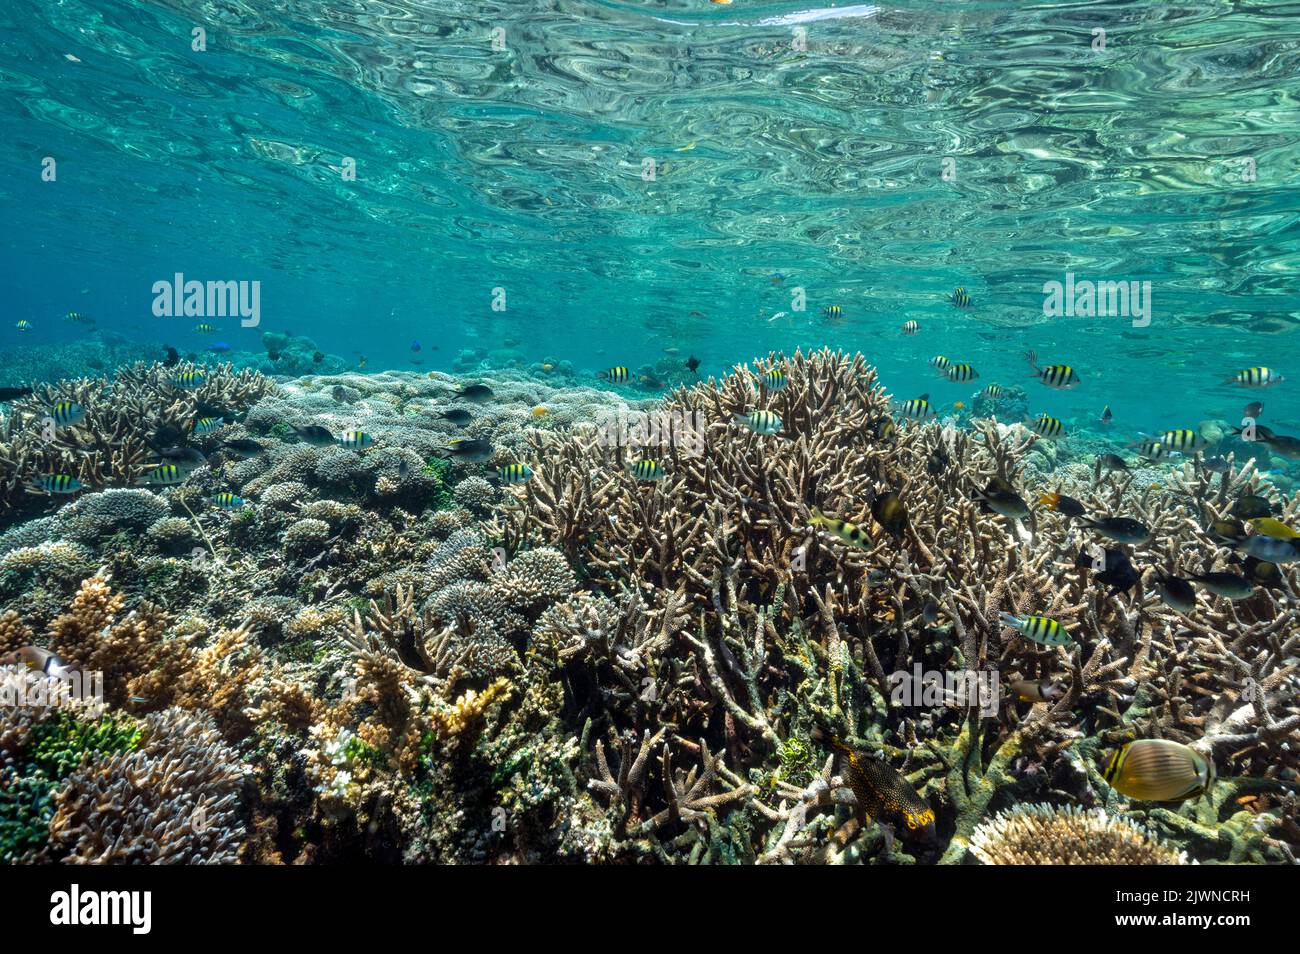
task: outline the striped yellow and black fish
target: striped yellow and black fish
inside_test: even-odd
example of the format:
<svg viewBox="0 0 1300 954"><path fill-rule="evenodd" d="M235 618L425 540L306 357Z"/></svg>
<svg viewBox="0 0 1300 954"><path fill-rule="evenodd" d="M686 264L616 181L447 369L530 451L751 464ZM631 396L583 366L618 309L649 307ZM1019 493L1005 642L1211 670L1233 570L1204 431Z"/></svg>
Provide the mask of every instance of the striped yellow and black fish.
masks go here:
<svg viewBox="0 0 1300 954"><path fill-rule="evenodd" d="M32 330L32 325L25 319L21 319L14 324L17 331L24 332Z"/></svg>
<svg viewBox="0 0 1300 954"><path fill-rule="evenodd" d="M338 442L343 448L354 450L363 450L373 445L374 441L373 437L366 433L358 430L350 430L345 432L338 438Z"/></svg>
<svg viewBox="0 0 1300 954"><path fill-rule="evenodd" d="M158 465L137 480L137 483L166 486L171 486L183 483L189 475L190 470L170 463L165 463Z"/></svg>
<svg viewBox="0 0 1300 954"><path fill-rule="evenodd" d="M925 394L898 404L899 412L902 416L912 420L922 421L937 416L937 412L933 409L928 400L929 395Z"/></svg>
<svg viewBox="0 0 1300 954"><path fill-rule="evenodd" d="M1031 429L1041 437L1054 438L1061 436L1064 431L1064 425L1059 419L1044 413L1032 422Z"/></svg>
<svg viewBox="0 0 1300 954"><path fill-rule="evenodd" d="M598 373L598 378L602 380L607 380L613 383L626 383L630 377L630 373L628 368L623 366L616 366Z"/></svg>
<svg viewBox="0 0 1300 954"><path fill-rule="evenodd" d="M639 481L652 481L660 479L665 473L658 461L651 459L643 459L628 465L628 472Z"/></svg>
<svg viewBox="0 0 1300 954"><path fill-rule="evenodd" d="M918 322L914 320L908 320L900 328L902 334L909 336L917 334L920 327Z"/></svg>
<svg viewBox="0 0 1300 954"><path fill-rule="evenodd" d="M63 427L73 426L85 420L86 410L78 403L64 400L56 402L51 409L50 416L58 426Z"/></svg>
<svg viewBox="0 0 1300 954"><path fill-rule="evenodd" d="M1215 769L1213 761L1186 745L1171 740L1157 739L1142 739L1127 743L1112 756L1103 774L1107 783L1118 792L1134 800L1158 802L1177 802L1196 797L1208 791L1215 781Z"/></svg>
<svg viewBox="0 0 1300 954"><path fill-rule="evenodd" d="M1205 446L1208 442L1196 431L1189 429L1177 429L1163 432L1158 438L1159 442L1170 450L1179 451L1194 450Z"/></svg>
<svg viewBox="0 0 1300 954"><path fill-rule="evenodd" d="M499 481L504 484L522 484L530 480L534 475L533 470L523 463L511 463L497 469L497 476Z"/></svg>
<svg viewBox="0 0 1300 954"><path fill-rule="evenodd" d="M827 517L819 508L812 508L810 523L822 527L834 536L846 544L864 549L870 547L870 540L868 535L862 528L845 520Z"/></svg>
<svg viewBox="0 0 1300 954"><path fill-rule="evenodd" d="M1043 384L1057 389L1066 390L1078 385L1081 380L1072 366L1065 364L1050 365L1041 367L1037 364L1035 351L1029 351L1026 357L1035 374Z"/></svg>
<svg viewBox="0 0 1300 954"><path fill-rule="evenodd" d="M946 376L950 381L959 382L963 382L973 380L979 377L978 373L970 364L963 363L950 365L946 371Z"/></svg>
<svg viewBox="0 0 1300 954"><path fill-rule="evenodd" d="M1042 645L1053 646L1067 645L1072 641L1072 637L1059 621L1048 617L1034 616L1019 618L1004 612L999 615L1004 625L1019 632L1024 637Z"/></svg>
<svg viewBox="0 0 1300 954"><path fill-rule="evenodd" d="M1005 394L1005 390L1000 384L991 384L984 389L983 394L989 399L995 401L1000 399Z"/></svg>
<svg viewBox="0 0 1300 954"><path fill-rule="evenodd" d="M832 305L823 309L823 317L832 320L839 320L843 318L843 308L839 305Z"/></svg>
<svg viewBox="0 0 1300 954"><path fill-rule="evenodd" d="M833 735L827 738L831 746L842 754L845 764L843 775L855 795L860 822L870 819L892 825L900 835L910 838L933 838L935 813L928 803L902 775L882 759L863 752L854 751Z"/></svg>
<svg viewBox="0 0 1300 954"><path fill-rule="evenodd" d="M194 425L194 432L200 435L204 435L212 433L224 426L224 419L220 417L204 417L197 420Z"/></svg>
<svg viewBox="0 0 1300 954"><path fill-rule="evenodd" d="M929 360L929 365L941 373L945 373L947 369L951 364L951 360L945 356L941 355L936 355Z"/></svg>
<svg viewBox="0 0 1300 954"><path fill-rule="evenodd" d="M771 391L780 391L786 388L788 381L786 373L779 368L772 368L763 374L762 379L764 387Z"/></svg>
<svg viewBox="0 0 1300 954"><path fill-rule="evenodd" d="M204 334L214 333L216 329L211 324L205 323L200 323L195 328L196 332Z"/></svg>
<svg viewBox="0 0 1300 954"><path fill-rule="evenodd" d="M735 421L742 424L754 433L771 436L779 433L783 425L782 418L773 412L764 410L757 410L747 415L737 415Z"/></svg>
<svg viewBox="0 0 1300 954"><path fill-rule="evenodd" d="M891 440L894 436L896 432L896 426L893 420L887 417L883 417L876 421L873 429L875 435L879 440L886 441Z"/></svg>
<svg viewBox="0 0 1300 954"><path fill-rule="evenodd" d="M204 371L188 370L181 372L174 376L173 381L176 387L183 389L195 389L203 386L207 380L207 376Z"/></svg>
<svg viewBox="0 0 1300 954"><path fill-rule="evenodd" d="M1284 380L1283 375L1274 369L1266 367L1256 367L1241 370L1228 379L1225 383L1252 388L1262 388L1271 386Z"/></svg>
<svg viewBox="0 0 1300 954"><path fill-rule="evenodd" d="M50 494L73 494L82 488L81 482L68 474L48 474L35 477L30 486Z"/></svg>
<svg viewBox="0 0 1300 954"><path fill-rule="evenodd" d="M1141 456L1145 458L1154 460L1166 457L1170 454L1170 448L1160 440L1156 439L1140 441L1136 446L1137 453Z"/></svg>
<svg viewBox="0 0 1300 954"><path fill-rule="evenodd" d="M967 292L965 288L958 286L949 298L950 303L959 308L967 308L971 306L972 302L971 296Z"/></svg>
<svg viewBox="0 0 1300 954"><path fill-rule="evenodd" d="M70 311L66 313L66 319L80 324L91 325L95 325L95 318L76 311Z"/></svg>
<svg viewBox="0 0 1300 954"><path fill-rule="evenodd" d="M210 499L214 505L223 510L235 510L242 507L247 503L244 499L233 493L228 491L224 491L213 495Z"/></svg>

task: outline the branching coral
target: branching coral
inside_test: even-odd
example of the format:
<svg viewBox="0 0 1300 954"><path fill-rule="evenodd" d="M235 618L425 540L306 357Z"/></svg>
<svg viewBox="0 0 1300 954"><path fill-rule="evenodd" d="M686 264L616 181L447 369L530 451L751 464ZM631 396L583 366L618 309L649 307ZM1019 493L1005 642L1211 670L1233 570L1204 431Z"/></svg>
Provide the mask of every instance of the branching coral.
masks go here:
<svg viewBox="0 0 1300 954"><path fill-rule="evenodd" d="M601 665L618 690L581 698L584 716L650 743L670 724L676 738L702 738L736 764L763 775L786 741L822 724L901 759L914 783L937 800L950 861L961 861L975 825L1003 803L1046 794L1088 801L1105 789L1094 767L1103 750L1072 753L1081 737L1155 735L1201 740L1213 713L1242 712L1237 696L1243 683L1256 688L1257 708L1242 713L1252 729L1211 736L1204 744L1231 757L1239 774L1293 769L1295 676L1289 665L1293 611L1262 590L1247 605L1213 601L1188 620L1147 595L1109 592L1074 560L1087 538L1062 516L1042 510L1021 523L989 512L973 498L997 477L1033 496L1023 465L1039 439L1021 427L977 419L970 431L907 423L888 434L893 409L863 359L825 353L769 357L722 380L677 391L656 412L673 427L695 427L656 452L666 472L662 480L637 481L626 466L647 453L589 429L537 447L536 476L506 506L506 527L514 539L539 538L561 548L597 594L571 600L546 616L543 628L575 688L587 685ZM1229 554L1202 528L1221 512L1189 490L1190 499L1108 476L1077 492L1091 513L1131 515L1152 527L1154 541L1131 549L1136 565L1210 568ZM980 718L957 698L934 710L899 703L892 676L916 666L974 679L1063 677L1065 696L1031 708L1007 699L994 719ZM598 791L618 792L619 804L670 802L672 788L629 785L639 758L625 750L626 779L611 774L598 742L591 769ZM1001 625L1001 613L1058 618L1077 644L1068 650L1034 644ZM675 621L648 653L629 641L610 600L622 592L624 605ZM810 525L813 507L867 529L863 545L849 548ZM755 812L793 828L764 857L788 859L799 828L787 810L750 799ZM781 416L780 436L762 437L735 422L757 407ZM876 521L871 499L896 493L907 519L887 526ZM649 696L628 691L641 666L662 675ZM1252 478L1235 474L1218 486L1227 495L1257 489ZM763 372L779 367L790 384L775 394L764 389Z"/></svg>
<svg viewBox="0 0 1300 954"><path fill-rule="evenodd" d="M468 429L532 468L532 480L488 494L476 479L461 480L461 508L429 512L427 493L406 492L441 421L406 423L423 398L442 407L454 393L442 377L358 381L347 401L330 396L329 382L295 382L302 406L269 397L255 428L304 409L379 425L396 445L363 452L275 444L258 460L232 466L253 503L232 514L198 507L210 487L171 491L214 559L196 568L165 553L180 524L163 515L145 554L105 548L114 580L142 569L183 577L206 606L242 623L223 630L164 591L110 588L106 574L91 578L45 633L29 614L0 617L0 650L35 642L104 672L111 704L143 711L209 710L225 742L249 757L260 790L249 809L257 859L559 860L741 863L967 863L1028 826L1101 832L1061 851L1083 861L1159 856L1156 837L1199 861L1295 861L1300 845L1295 569L1237 602L1202 593L1188 615L1172 610L1152 587L1154 569L1183 574L1233 565L1234 553L1207 529L1242 493L1274 493L1250 465L1217 476L1190 462L1172 480L1059 470L1072 449L1046 445L1023 426L976 418L968 429L902 420L863 358L826 352L768 357L721 379L677 390L652 410L666 443L640 443L608 421L525 429L501 407L475 407ZM1214 760L1220 779L1208 794L1178 807L1127 801L1100 774L1108 753L1138 736L1179 740ZM1092 514L1128 515L1152 527L1152 541L1121 548L1143 578L1113 591L1079 550L1100 540L1077 521L1043 507L1018 521L994 513L977 499L996 477L1033 501L1041 489L1071 494ZM914 828L871 816L860 765L879 766L892 784L913 788L936 818ZM1037 644L1003 624L1003 614L1053 616L1070 637L1060 646ZM88 503L13 543L20 556L97 508ZM780 416L779 434L757 434L742 423L756 409ZM829 532L815 512L859 525L862 535ZM653 458L664 473L641 481L628 465ZM904 691L914 672L939 679L914 695ZM999 856L1038 861L1019 841ZM1007 817L1009 807L1040 802L1053 807ZM1294 521L1297 505L1284 500L1278 519ZM781 369L785 387L768 389L771 369Z"/></svg>
<svg viewBox="0 0 1300 954"><path fill-rule="evenodd" d="M23 507L40 499L25 491L26 484L43 474L68 474L88 488L129 484L149 470L160 440L165 445L191 433L196 420L216 407L231 415L249 407L272 388L268 379L252 371L235 372L228 364L204 368L184 363L171 367L139 364L119 369L113 378L79 379L38 386L31 395L14 403L14 411L0 423L0 510ZM85 410L84 419L67 427L55 426L50 412L61 401L74 402ZM204 374L199 387L178 387L178 376L193 370Z"/></svg>
<svg viewBox="0 0 1300 954"><path fill-rule="evenodd" d="M243 838L243 827L238 817L238 792L243 776L236 754L223 743L208 716L169 710L145 716L140 750L86 763L71 774L54 798L56 808L50 822L49 854L64 863L233 863Z"/></svg>

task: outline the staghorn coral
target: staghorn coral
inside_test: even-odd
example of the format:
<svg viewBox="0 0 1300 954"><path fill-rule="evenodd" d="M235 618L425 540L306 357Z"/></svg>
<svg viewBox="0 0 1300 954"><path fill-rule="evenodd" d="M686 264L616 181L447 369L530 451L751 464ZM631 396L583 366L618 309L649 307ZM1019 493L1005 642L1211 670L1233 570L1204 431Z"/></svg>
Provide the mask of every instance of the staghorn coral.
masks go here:
<svg viewBox="0 0 1300 954"><path fill-rule="evenodd" d="M1184 853L1166 846L1131 820L1112 818L1102 809L1083 810L1077 807L1027 804L999 814L978 827L971 842L970 852L983 863L991 865L1067 865L1090 864L1119 865L1180 865L1188 863Z"/></svg>
<svg viewBox="0 0 1300 954"><path fill-rule="evenodd" d="M825 353L768 358L719 382L676 392L658 410L670 428L695 428L658 452L668 473L658 482L637 482L624 469L644 451L580 429L546 446L535 440L536 477L505 504L505 531L515 539L537 538L559 547L595 591L633 591L655 614L679 603L693 622L679 621L653 651L653 698L610 692L586 703L598 720L629 728L673 725L676 742L702 737L734 763L764 772L788 739L815 723L867 741L895 759L910 751L908 777L939 800L941 829L953 833L944 860L959 861L974 828L1001 799L1026 799L1062 785L1084 800L1105 789L1091 766L1104 754L1097 746L1074 755L1078 739L1112 730L1200 739L1212 709L1232 709L1242 677L1262 687L1260 725L1236 755L1238 772L1275 775L1294 766L1282 737L1295 738L1286 686L1294 686L1290 642L1276 643L1294 613L1262 591L1249 606L1219 601L1204 607L1205 620L1188 621L1151 598L1111 595L1072 563L1081 541L1063 517L1039 512L1023 526L984 511L970 498L995 475L1022 486L1036 437L1022 428L976 419L970 431L905 423L891 439L877 439L872 424L892 415L888 401L862 359ZM1199 502L1108 476L1079 496L1093 512L1130 514L1153 526L1153 542L1132 549L1136 565L1163 565L1170 553L1207 568L1226 554L1202 528L1217 512ZM990 722L958 704L922 711L893 700L888 675L918 666L972 675L1070 673L1066 698L1025 712L1013 700ZM609 605L579 600L546 616L544 629L575 688L590 684L588 664L609 656ZM1053 615L1076 636L1072 650L1045 648L1017 637L998 622L1000 613ZM813 506L869 529L867 545L853 550L816 532L807 521ZM875 523L868 507L871 492L897 492L909 515L896 534ZM768 406L783 418L782 437L765 439L732 423L755 406ZM791 385L775 395L764 392L759 377L771 365L784 369ZM788 811L755 799L753 808L770 820L788 822ZM950 463L932 474L925 463L941 444ZM937 603L941 626L922 618L929 601ZM1201 683L1189 698L1183 679L1194 672ZM1045 457L1028 474L1055 466ZM1249 663L1235 649L1247 646L1254 655ZM667 800L668 788L644 796Z"/></svg>
<svg viewBox="0 0 1300 954"><path fill-rule="evenodd" d="M467 733L482 718L489 706L508 697L511 690L510 682L503 678L497 678L480 693L472 689L467 690L451 703L432 710L429 716L429 725L444 739L458 739Z"/></svg>
<svg viewBox="0 0 1300 954"><path fill-rule="evenodd" d="M0 422L0 510L21 509L33 506L43 498L24 489L38 475L67 473L92 490L112 484L128 485L147 471L155 455L150 443L158 435L188 435L203 406L227 407L232 414L248 407L271 390L269 379L248 370L235 372L229 363L206 368L185 363L173 367L139 363L118 369L113 378L89 378L39 385L30 396L14 402L13 413ZM86 410L85 420L71 427L53 428L45 423L54 404L73 400ZM206 375L200 388L182 390L174 384L178 373L200 369Z"/></svg>

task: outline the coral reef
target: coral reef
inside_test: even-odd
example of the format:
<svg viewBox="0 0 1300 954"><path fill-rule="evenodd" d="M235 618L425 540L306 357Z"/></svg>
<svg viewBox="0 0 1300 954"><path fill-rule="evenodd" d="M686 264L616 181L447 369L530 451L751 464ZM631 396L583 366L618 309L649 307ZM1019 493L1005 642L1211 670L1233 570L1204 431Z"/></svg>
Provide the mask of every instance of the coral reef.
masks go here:
<svg viewBox="0 0 1300 954"><path fill-rule="evenodd" d="M1295 569L1233 601L1200 590L1187 614L1161 600L1155 571L1187 575L1235 566L1233 549L1209 531L1244 494L1271 498L1278 520L1294 522L1298 508L1248 456L1213 471L1199 457L1103 474L1080 441L1050 444L981 403L955 423L903 421L862 357L827 352L770 356L652 403L576 386L571 367L494 371L490 401L462 401L464 381L439 373L332 373L276 383L230 374L223 398L249 409L222 432L249 453L216 453L176 488L91 492L0 537L0 654L36 644L105 679L102 711L54 715L7 712L0 731L8 787L0 803L0 846L13 859L313 862L1004 863L1295 862L1300 843ZM1205 795L1172 806L1131 801L1102 778L1108 754L1136 737L1181 741L1214 762L1219 779ZM994 514L977 499L996 478L1032 501L1047 490L1070 494L1091 514L1130 516L1151 528L1149 541L1119 546L1045 506L1019 520ZM1136 570L1128 586L1106 586L1079 550L1095 542L1124 553ZM1069 636L1059 646L1035 643L1002 624L1003 614L1052 616ZM888 784L919 806L905 822L871 815L869 784ZM54 773L39 767L32 738L58 730L68 752ZM374 442L358 451L315 439L307 426L365 433ZM452 437L488 440L493 452L478 462L447 455ZM124 430L109 464L131 474L141 446ZM495 467L527 462L534 476L518 486L490 482ZM26 416L56 396L96 399L68 383L29 400ZM757 409L779 416L779 432L761 435L743 423ZM117 379L169 391L156 371L138 368ZM942 677L914 696L901 690L914 672ZM1036 700L1013 687L1047 681L1060 690ZM858 535L828 532L817 513L858 526ZM197 832L180 817L201 805L211 826ZM648 458L660 466L653 479L638 479L631 465ZM71 726L107 725L102 745ZM223 490L242 498L228 509L211 502ZM769 370L784 371L785 387L768 390ZM98 829L87 806L111 805Z"/></svg>
<svg viewBox="0 0 1300 954"><path fill-rule="evenodd" d="M0 511L31 508L42 498L27 486L44 475L68 475L87 488L129 485L149 471L159 448L191 434L196 421L206 414L237 415L269 391L270 381L251 371L235 372L229 364L206 368L186 362L173 366L136 364L118 369L112 377L85 378L38 385L30 396L14 401L13 411L0 422ZM51 415L61 402L72 402L84 411L79 420L63 425ZM127 505L124 497L102 506ZM123 512L122 519L140 519L140 515Z"/></svg>
<svg viewBox="0 0 1300 954"><path fill-rule="evenodd" d="M72 864L103 863L130 864L232 863L244 836L237 809L242 773L235 753L220 740L207 715L163 710L142 719L138 749L100 759L87 759L67 776L55 795L47 851L49 858Z"/></svg>

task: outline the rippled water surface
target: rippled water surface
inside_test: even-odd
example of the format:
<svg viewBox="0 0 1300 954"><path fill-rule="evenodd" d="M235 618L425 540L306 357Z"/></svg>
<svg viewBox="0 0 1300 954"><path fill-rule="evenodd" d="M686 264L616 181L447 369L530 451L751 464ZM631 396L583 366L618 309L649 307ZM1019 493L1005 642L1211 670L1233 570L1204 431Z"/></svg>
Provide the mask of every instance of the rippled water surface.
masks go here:
<svg viewBox="0 0 1300 954"><path fill-rule="evenodd" d="M971 388L931 380L923 359L937 352L978 363L984 380L1021 381L1026 347L1080 366L1088 389L1052 398L1054 413L1081 413L1105 403L1147 427L1236 412L1240 397L1213 384L1241 366L1296 363L1298 57L1300 6L1232 3L930 3L817 7L808 3L687 0L632 2L373 2L369 0L8 0L0 10L0 195L5 211L3 286L10 316L35 322L80 306L131 335L168 337L150 311L150 284L173 274L262 280L264 328L292 328L343 354L358 342L396 366L412 335L437 343L445 361L461 348L510 341L532 361L556 353L590 367L653 362L669 346L701 355L713 371L768 349L828 343L867 351L896 393L936 388L949 400ZM1151 324L1135 328L1129 318L1044 318L1043 283L1078 278L1151 282ZM944 300L960 284L974 303L961 311ZM44 156L58 160L58 182L40 181ZM1279 391L1277 411L1296 417L1300 407ZM506 289L507 311L491 311L493 288ZM843 324L819 317L833 303L845 309ZM909 317L923 326L914 338L897 333ZM207 50L192 50L193 28L205 29ZM356 161L355 182L340 174L348 157Z"/></svg>

